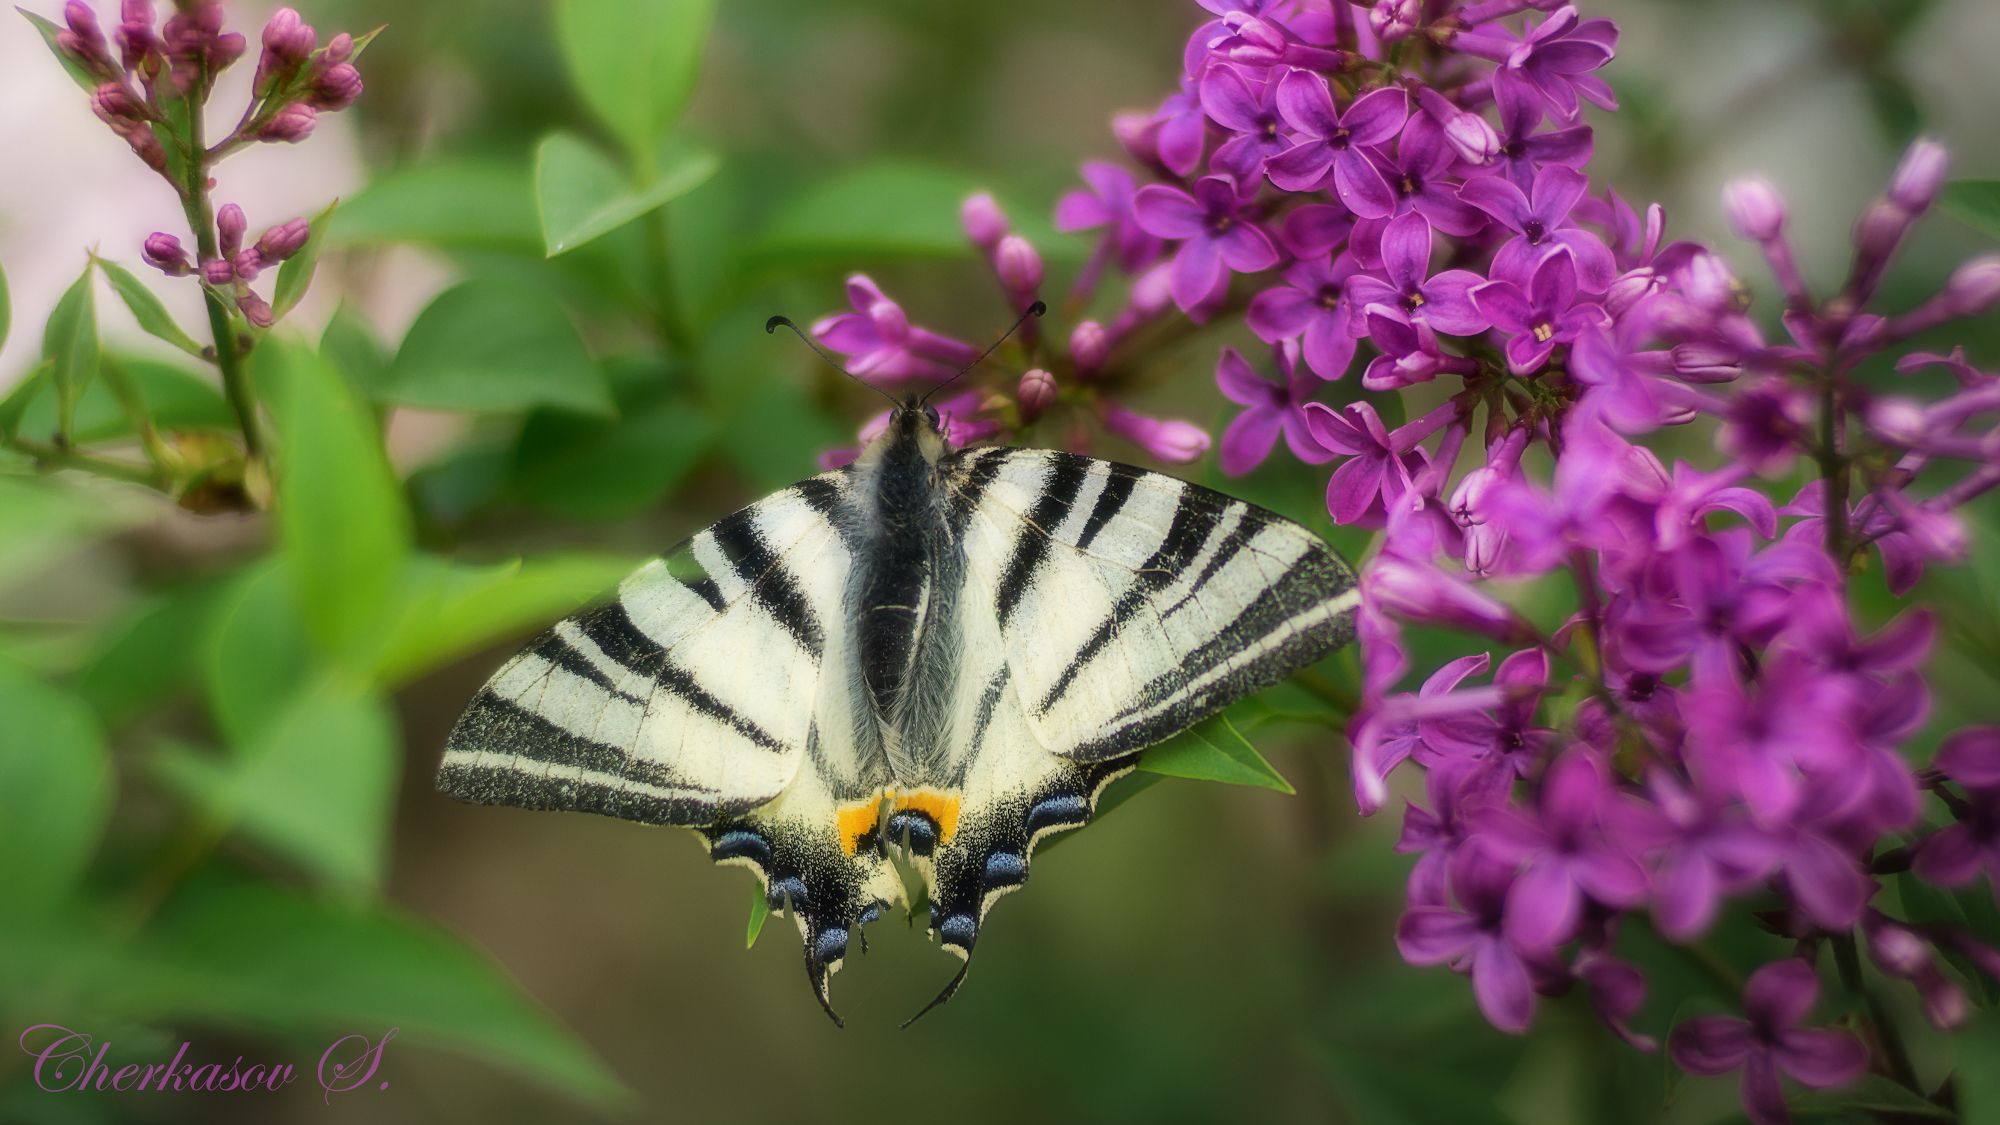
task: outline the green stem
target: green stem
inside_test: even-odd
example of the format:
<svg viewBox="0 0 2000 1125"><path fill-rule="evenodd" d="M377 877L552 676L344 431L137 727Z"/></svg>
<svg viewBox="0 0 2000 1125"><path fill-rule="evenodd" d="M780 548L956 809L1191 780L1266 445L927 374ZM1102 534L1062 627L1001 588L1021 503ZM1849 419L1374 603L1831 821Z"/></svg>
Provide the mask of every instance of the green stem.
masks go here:
<svg viewBox="0 0 2000 1125"><path fill-rule="evenodd" d="M673 273L670 249L671 239L665 208L659 208L648 217L647 259L651 277L657 329L664 343L677 355L689 355L693 350L693 333L683 318Z"/></svg>
<svg viewBox="0 0 2000 1125"><path fill-rule="evenodd" d="M242 432L247 460L254 463L263 459L265 449L255 392L251 385L229 308L218 294L203 286L203 293L215 354L215 360L223 382L225 394ZM212 161L204 149L201 105L192 105L189 118L187 182L180 186L180 197L197 245L197 261L206 261L220 256L214 214L208 186L208 169Z"/></svg>
<svg viewBox="0 0 2000 1125"><path fill-rule="evenodd" d="M1921 1097L1926 1095L1896 1024L1874 991L1867 986L1860 963L1855 939L1851 931L1835 936L1832 941L1837 967L1844 985L1850 993L1864 1001L1871 1024L1893 1076L1896 1081Z"/></svg>
<svg viewBox="0 0 2000 1125"><path fill-rule="evenodd" d="M5 447L32 457L45 465L78 470L105 478L140 484L164 490L166 483L166 475L154 468L83 453L70 448L14 437L1 442Z"/></svg>

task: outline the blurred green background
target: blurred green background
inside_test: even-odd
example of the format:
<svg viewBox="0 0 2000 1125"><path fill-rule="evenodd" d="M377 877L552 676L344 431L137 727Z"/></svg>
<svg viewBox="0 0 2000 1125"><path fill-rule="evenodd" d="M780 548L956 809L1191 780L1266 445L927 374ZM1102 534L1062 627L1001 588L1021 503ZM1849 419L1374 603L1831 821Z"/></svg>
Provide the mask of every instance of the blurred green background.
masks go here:
<svg viewBox="0 0 2000 1125"><path fill-rule="evenodd" d="M1108 114L1152 105L1171 88L1195 6L1152 2L946 4L920 0L731 0L682 38L700 73L679 125L592 82L629 46L600 12L559 35L547 4L327 0L304 11L321 32L389 25L363 60L367 94L299 150L264 150L222 168L220 197L264 200L253 228L341 197L311 297L277 338L257 371L292 467L279 518L191 514L139 489L34 474L8 454L0 480L0 1012L9 1030L54 1021L113 1040L115 1058L283 1059L302 1071L282 1095L49 1095L31 1087L24 1056L0 1049L0 1120L507 1121L944 1115L970 1122L1049 1116L1171 1121L1275 1117L1367 1122L1715 1121L1737 1111L1727 1082L1689 1082L1605 1036L1577 996L1546 1001L1534 1036L1510 1039L1481 1023L1460 978L1402 966L1391 943L1407 862L1392 852L1398 816L1354 816L1341 741L1328 728L1274 721L1252 735L1298 793L1169 781L1039 861L1032 890L998 908L964 992L906 1033L894 1029L957 965L893 920L833 983L844 1033L814 1010L789 922L743 950L750 877L710 867L690 835L592 818L455 806L430 789L438 750L456 712L515 643L697 527L801 475L873 410L872 400L760 325L839 308L843 273L865 267L925 325L980 340L1007 320L990 278L957 234L957 201L975 187L992 189L1066 282L1086 247L1048 234L1047 213L1081 158L1116 155ZM1597 183L1667 204L1673 233L1725 242L1715 196L1727 176L1759 170L1788 192L1809 275L1843 271L1848 223L1920 124L1952 145L1961 174L1993 175L2000 10L1983 0L1792 0L1780 3L1608 0L1587 7L1626 28L1613 78L1626 109L1598 116ZM4 86L30 105L46 158L5 172L0 257L13 284L14 337L0 381L18 378L84 243L134 266L133 224L174 207L91 116L24 26L9 26ZM144 380L161 421L191 447L229 422L215 395L98 293L104 347ZM675 198L577 249L551 257L536 208L538 168ZM1965 610L1943 687L1948 710L1990 688L1966 671L2000 658L1994 591L1976 571L1935 585ZM1208 374L1224 331L1162 353L1143 396L1208 423L1223 420ZM376 1088L320 1100L310 1069L330 1041L398 1026ZM1892 280L1902 298L1932 290L1966 252L1968 230L1945 218L1928 225ZM1274 469L1236 488L1310 517L1322 478ZM1663 994L1700 989L1700 969L1664 953L1646 962ZM98 438L125 437L114 403L86 402ZM1918 1036L1926 1073L1950 1067L1951 1049ZM45 266L49 228L76 233ZM232 21L253 29L267 10L243 5ZM676 73L672 49L642 73Z"/></svg>

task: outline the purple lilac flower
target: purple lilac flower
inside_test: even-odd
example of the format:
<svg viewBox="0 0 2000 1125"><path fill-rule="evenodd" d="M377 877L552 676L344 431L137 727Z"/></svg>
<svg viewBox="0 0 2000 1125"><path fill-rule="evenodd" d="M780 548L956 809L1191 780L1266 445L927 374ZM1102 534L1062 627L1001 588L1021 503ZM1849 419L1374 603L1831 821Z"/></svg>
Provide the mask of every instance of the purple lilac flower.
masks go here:
<svg viewBox="0 0 2000 1125"><path fill-rule="evenodd" d="M1406 911L1397 925L1397 946L1405 959L1418 965L1447 964L1471 977L1480 1010L1495 1027L1517 1033L1527 1030L1536 1004L1528 963L1539 951L1520 946L1506 930L1502 920L1514 880L1511 865L1492 860L1475 848L1462 848L1450 860L1449 886L1459 906L1417 905Z"/></svg>
<svg viewBox="0 0 2000 1125"><path fill-rule="evenodd" d="M1217 296L1226 287L1230 272L1258 272L1278 263L1278 253L1250 209L1250 200L1240 192L1234 179L1226 175L1210 175L1197 180L1191 193L1159 183L1140 189L1135 196L1135 210L1141 227L1160 238L1180 241L1173 260L1172 291L1174 302L1185 311L1192 311Z"/></svg>
<svg viewBox="0 0 2000 1125"><path fill-rule="evenodd" d="M1509 891L1504 910L1505 933L1518 947L1535 949L1548 948L1572 937L1581 922L1586 898L1617 909L1642 902L1648 891L1648 875L1634 857L1605 831L1612 812L1615 792L1594 753L1573 748L1557 759L1543 779L1535 813L1504 807L1483 808L1474 823L1473 844L1497 859L1520 867L1520 873Z"/></svg>
<svg viewBox="0 0 2000 1125"><path fill-rule="evenodd" d="M1183 463L1200 459L1211 443L1208 434L1199 427L1183 420L1155 418L1116 404L1107 404L1103 415L1105 426L1110 431L1140 447L1157 460L1170 463Z"/></svg>
<svg viewBox="0 0 2000 1125"><path fill-rule="evenodd" d="M1210 168L1233 176L1240 183L1254 183L1262 176L1266 160L1290 148L1292 143L1278 106L1278 84L1258 75L1254 84L1238 68L1225 64L1212 65L1201 78L1198 89L1202 106L1208 117L1234 135L1210 156Z"/></svg>
<svg viewBox="0 0 2000 1125"><path fill-rule="evenodd" d="M1266 162L1271 182L1288 191L1314 191L1330 183L1341 202L1358 217L1387 217L1395 208L1397 197L1368 156L1366 150L1396 137L1407 117L1407 97L1400 88L1375 90L1356 99L1343 113L1336 110L1325 78L1315 73L1295 69L1278 81L1278 105L1287 123L1302 136L1296 145Z"/></svg>
<svg viewBox="0 0 2000 1125"><path fill-rule="evenodd" d="M1420 213L1410 212L1391 220L1381 235L1382 277L1362 273L1349 279L1345 290L1350 304L1364 309L1378 304L1393 307L1412 319L1420 319L1437 331L1453 335L1472 335L1485 331L1490 325L1471 300L1471 291L1483 282L1483 277L1469 270L1445 270L1431 276L1428 268L1432 253L1432 224Z"/></svg>
<svg viewBox="0 0 2000 1125"><path fill-rule="evenodd" d="M848 367L853 374L878 379L891 386L946 378L979 355L974 346L912 325L901 306L886 296L867 275L854 274L847 281L847 294L853 311L822 318L811 327L811 334L829 349L850 357Z"/></svg>
<svg viewBox="0 0 2000 1125"><path fill-rule="evenodd" d="M1470 180L1459 190L1462 198L1517 235L1502 246L1493 259L1492 276L1522 284L1558 246L1570 250L1582 285L1593 293L1607 289L1617 271L1610 249L1594 234L1570 223L1571 212L1584 196L1589 183L1582 174L1564 165L1546 165L1537 173L1530 194L1526 195L1508 179L1490 176Z"/></svg>
<svg viewBox="0 0 2000 1125"><path fill-rule="evenodd" d="M1512 372L1525 375L1543 367L1556 347L1574 342L1589 329L1603 325L1608 320L1600 305L1581 299L1575 262L1566 246L1546 256L1531 275L1525 289L1511 280L1491 280L1471 290L1471 300L1479 315L1508 336L1505 352Z"/></svg>
<svg viewBox="0 0 2000 1125"><path fill-rule="evenodd" d="M1217 384L1224 397L1245 407L1223 432L1220 450L1220 466L1227 475L1241 476L1266 460L1281 434L1295 457L1304 462L1315 465L1331 460L1335 454L1321 447L1312 437L1303 409L1317 388L1317 382L1301 373L1293 349L1274 348L1283 384L1274 384L1258 376L1244 357L1233 348L1223 348L1216 372Z"/></svg>
<svg viewBox="0 0 2000 1125"><path fill-rule="evenodd" d="M1090 189L1073 191L1063 196L1057 206L1055 218L1057 229L1065 232L1105 228L1106 245L1115 256L1120 268L1129 273L1136 272L1157 258L1161 251L1161 240L1141 227L1134 210L1134 197L1138 189L1131 174L1115 165L1096 161L1084 164L1081 174Z"/></svg>
<svg viewBox="0 0 2000 1125"><path fill-rule="evenodd" d="M1791 1121L1778 1075L1783 1073L1812 1088L1840 1086L1860 1076L1867 1058L1860 1043L1843 1031L1799 1027L1814 1005L1819 989L1818 976L1807 962L1790 958L1764 966L1751 976L1742 997L1747 1020L1712 1015L1688 1020L1675 1028L1668 1045L1675 1064L1697 1075L1718 1075L1742 1069L1742 1102L1752 1122L1769 1125Z"/></svg>
<svg viewBox="0 0 2000 1125"><path fill-rule="evenodd" d="M1306 366L1322 379L1337 380L1345 374L1354 356L1359 332L1354 325L1354 303L1348 297L1347 285L1356 267L1345 255L1298 260L1283 275L1284 284L1257 294L1244 317L1248 326L1261 339L1269 343L1300 341Z"/></svg>

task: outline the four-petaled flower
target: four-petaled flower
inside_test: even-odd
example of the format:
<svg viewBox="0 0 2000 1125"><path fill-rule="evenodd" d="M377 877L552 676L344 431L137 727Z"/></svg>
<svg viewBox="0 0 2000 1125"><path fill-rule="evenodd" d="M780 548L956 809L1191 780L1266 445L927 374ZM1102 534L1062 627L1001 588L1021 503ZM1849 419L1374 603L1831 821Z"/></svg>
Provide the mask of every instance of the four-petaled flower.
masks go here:
<svg viewBox="0 0 2000 1125"><path fill-rule="evenodd" d="M1175 304L1190 313L1222 293L1231 272L1258 272L1278 263L1279 253L1258 223L1250 199L1240 192L1236 180L1226 175L1210 175L1195 182L1192 193L1168 185L1152 184L1140 189L1135 195L1135 210L1140 226L1158 237L1179 241L1172 266L1171 293Z"/></svg>
<svg viewBox="0 0 2000 1125"><path fill-rule="evenodd" d="M1820 981L1811 965L1794 958L1768 964L1751 976L1742 995L1746 1019L1710 1015L1687 1020L1673 1030L1668 1047L1675 1064L1693 1074L1712 1076L1742 1069L1741 1096L1747 1116L1758 1125L1780 1125L1791 1120L1779 1079L1780 1071L1813 1089L1844 1085L1859 1076L1867 1061L1862 1044L1844 1031L1799 1027L1816 1001Z"/></svg>

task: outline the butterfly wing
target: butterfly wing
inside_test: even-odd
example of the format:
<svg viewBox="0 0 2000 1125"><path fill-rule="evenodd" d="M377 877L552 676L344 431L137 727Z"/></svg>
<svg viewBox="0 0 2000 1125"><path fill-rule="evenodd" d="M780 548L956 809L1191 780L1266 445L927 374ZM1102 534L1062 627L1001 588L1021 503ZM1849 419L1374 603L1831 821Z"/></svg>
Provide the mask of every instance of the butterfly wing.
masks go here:
<svg viewBox="0 0 2000 1125"><path fill-rule="evenodd" d="M1352 571L1318 536L1274 513L1163 474L1060 452L1024 449L977 449L960 454L945 475L951 524L962 544L967 574L958 608L965 650L947 770L924 799L950 807L953 830L930 850L934 928L945 945L967 954L991 900L1025 881L1031 849L1039 836L1086 823L1105 783L1130 766L1136 752L1323 657L1351 639L1358 596ZM892 815L887 830L892 841L910 833Z"/></svg>
<svg viewBox="0 0 2000 1125"><path fill-rule="evenodd" d="M775 910L790 910L805 937L808 975L824 1005L827 977L840 966L850 930L901 896L901 883L866 834L886 775L865 741L874 732L848 678L843 599L853 559L837 514L851 480L838 471L810 479L729 516L626 578L612 602L559 623L505 664L474 698L448 739L437 784L447 795L478 803L593 812L647 823L695 826L717 861L755 869Z"/></svg>

